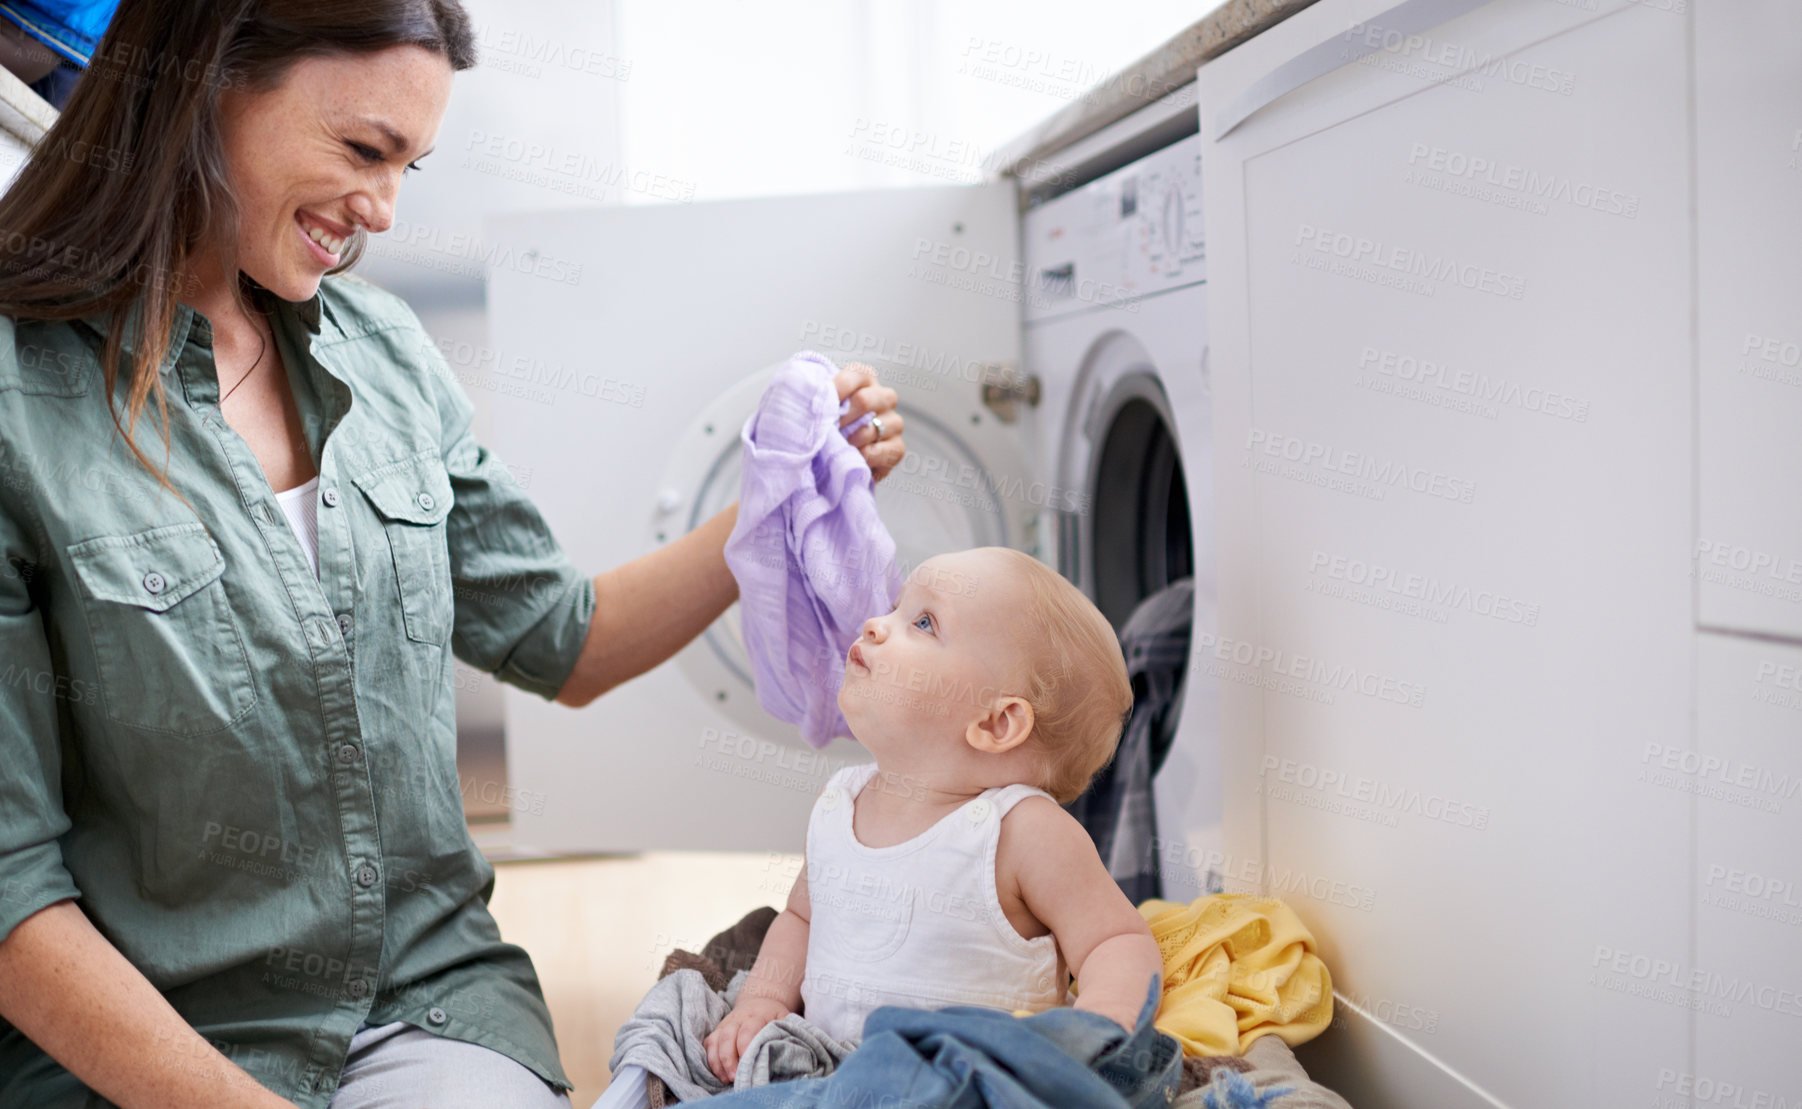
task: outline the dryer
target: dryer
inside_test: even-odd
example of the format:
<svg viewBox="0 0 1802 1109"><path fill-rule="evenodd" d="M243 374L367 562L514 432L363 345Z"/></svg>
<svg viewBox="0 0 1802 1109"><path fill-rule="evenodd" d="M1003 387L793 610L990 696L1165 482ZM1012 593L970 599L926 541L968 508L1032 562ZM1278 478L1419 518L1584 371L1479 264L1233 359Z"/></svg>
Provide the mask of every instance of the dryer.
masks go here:
<svg viewBox="0 0 1802 1109"><path fill-rule="evenodd" d="M1062 181L1055 196L1024 192L1017 182L514 215L495 220L487 237L522 262L492 267L488 289L493 349L445 351L466 389L492 389L492 448L512 466L576 563L595 572L627 562L689 531L737 498L740 430L779 360L802 348L872 365L900 393L910 454L876 492L904 569L938 552L980 545L1016 546L1057 568L1091 595L1118 628L1137 601L1181 576L1197 577L1198 610L1212 606L1210 415L1207 399L1196 126L1193 102L1178 98L1152 105L1095 140L1110 151L1095 170ZM758 707L734 608L669 662L576 712L510 688L505 691L515 850L553 852L679 849L799 850L812 801L833 770L869 756L848 739L815 751ZM1216 691L1189 680L1176 745L1158 782L1161 834L1190 847L1211 841L1220 819L1213 743Z"/></svg>

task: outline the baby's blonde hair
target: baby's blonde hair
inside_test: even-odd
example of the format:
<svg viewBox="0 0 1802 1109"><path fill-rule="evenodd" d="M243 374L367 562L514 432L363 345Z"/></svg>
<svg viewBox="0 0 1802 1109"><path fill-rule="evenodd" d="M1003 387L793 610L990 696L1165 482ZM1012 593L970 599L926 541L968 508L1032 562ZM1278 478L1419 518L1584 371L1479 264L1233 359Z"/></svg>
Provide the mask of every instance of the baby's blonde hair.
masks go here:
<svg viewBox="0 0 1802 1109"><path fill-rule="evenodd" d="M1113 756L1134 698L1118 639L1108 620L1077 587L1029 554L1009 548L992 548L1018 569L1032 591L1032 600L1022 632L1037 646L1029 660L1022 694L1034 709L1035 725L1028 743L1042 755L1043 769L1038 785L1064 805L1085 792L1092 778Z"/></svg>

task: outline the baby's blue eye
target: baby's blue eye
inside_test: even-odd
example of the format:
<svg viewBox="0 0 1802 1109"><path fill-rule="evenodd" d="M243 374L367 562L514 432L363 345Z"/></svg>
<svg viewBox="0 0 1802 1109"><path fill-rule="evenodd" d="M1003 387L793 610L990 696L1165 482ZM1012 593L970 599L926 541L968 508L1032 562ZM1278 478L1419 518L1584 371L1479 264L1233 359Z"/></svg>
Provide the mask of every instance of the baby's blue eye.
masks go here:
<svg viewBox="0 0 1802 1109"><path fill-rule="evenodd" d="M929 614L922 613L914 622L914 627L921 627L922 621L925 625L921 630L932 631L932 621Z"/></svg>

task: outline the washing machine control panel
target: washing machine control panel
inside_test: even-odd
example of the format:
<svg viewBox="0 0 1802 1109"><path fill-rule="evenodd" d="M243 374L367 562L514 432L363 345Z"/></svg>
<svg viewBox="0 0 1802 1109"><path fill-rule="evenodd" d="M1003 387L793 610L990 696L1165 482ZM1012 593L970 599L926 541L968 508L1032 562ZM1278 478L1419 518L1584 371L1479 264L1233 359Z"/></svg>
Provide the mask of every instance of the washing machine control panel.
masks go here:
<svg viewBox="0 0 1802 1109"><path fill-rule="evenodd" d="M1027 281L1025 321L1049 319L1110 304L1119 304L1205 280L1199 137L1188 137L1027 212L1022 221L1023 253Z"/></svg>

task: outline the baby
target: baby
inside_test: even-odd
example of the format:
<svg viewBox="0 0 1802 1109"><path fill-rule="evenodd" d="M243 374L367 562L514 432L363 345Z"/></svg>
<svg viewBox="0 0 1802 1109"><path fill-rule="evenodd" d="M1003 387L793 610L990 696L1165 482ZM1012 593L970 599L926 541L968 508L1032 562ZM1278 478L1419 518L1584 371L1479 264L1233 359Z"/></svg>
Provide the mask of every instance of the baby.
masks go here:
<svg viewBox="0 0 1802 1109"><path fill-rule="evenodd" d="M855 736L876 760L834 773L816 802L807 833L805 863L730 1012L705 1040L709 1067L731 1084L741 1055L764 1026L795 1011L838 1040L860 1040L865 1016L882 1004L929 1008L957 1005L1036 1011L1064 1004L1070 974L1080 981L1076 1008L1104 1015L1130 1030L1163 963L1148 926L1106 871L1086 830L1059 806L1079 795L1113 753L1133 698L1117 639L1106 619L1076 587L1022 551L990 547L935 556L910 575L891 612L869 619L849 651L838 703Z"/></svg>

